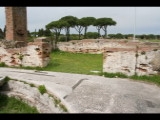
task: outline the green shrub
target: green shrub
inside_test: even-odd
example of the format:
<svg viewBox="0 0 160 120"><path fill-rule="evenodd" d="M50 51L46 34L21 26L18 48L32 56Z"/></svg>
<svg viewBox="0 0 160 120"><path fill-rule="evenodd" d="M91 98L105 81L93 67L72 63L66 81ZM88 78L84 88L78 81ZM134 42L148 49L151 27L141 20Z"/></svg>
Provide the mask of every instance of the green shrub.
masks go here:
<svg viewBox="0 0 160 120"><path fill-rule="evenodd" d="M38 88L39 92L42 94L46 93L47 91L44 85L40 85Z"/></svg>
<svg viewBox="0 0 160 120"><path fill-rule="evenodd" d="M122 73L109 73L105 72L102 74L106 77L113 78L117 77L122 78L128 78L128 76Z"/></svg>
<svg viewBox="0 0 160 120"><path fill-rule="evenodd" d="M1 62L0 65L0 67L5 67L7 65L3 62Z"/></svg>
<svg viewBox="0 0 160 120"><path fill-rule="evenodd" d="M60 36L59 39L60 42L62 42L66 41L66 37L64 36Z"/></svg>
<svg viewBox="0 0 160 120"><path fill-rule="evenodd" d="M35 85L31 83L30 85L29 83L30 87L35 87Z"/></svg>
<svg viewBox="0 0 160 120"><path fill-rule="evenodd" d="M87 38L92 39L96 39L100 36L99 33L95 32L87 32L86 35Z"/></svg>
<svg viewBox="0 0 160 120"><path fill-rule="evenodd" d="M4 79L5 82L8 82L10 79L7 75Z"/></svg>

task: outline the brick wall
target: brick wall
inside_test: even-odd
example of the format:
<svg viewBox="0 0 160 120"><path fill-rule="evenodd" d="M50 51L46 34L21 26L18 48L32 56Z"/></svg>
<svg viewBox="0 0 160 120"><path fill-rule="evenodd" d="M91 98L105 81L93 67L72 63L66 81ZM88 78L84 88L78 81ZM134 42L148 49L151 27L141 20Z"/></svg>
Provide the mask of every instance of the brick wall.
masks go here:
<svg viewBox="0 0 160 120"><path fill-rule="evenodd" d="M27 20L26 7L5 7L6 21L6 38L4 39L8 40L21 41L26 41L27 39Z"/></svg>
<svg viewBox="0 0 160 120"><path fill-rule="evenodd" d="M45 42L39 42L41 41L33 42L29 42L26 47L15 48L14 46L10 46L7 44L3 44L6 42L1 41L0 44L0 63L4 62L6 65L11 66L18 66L16 67L23 66L40 67L44 67L48 64L50 60L50 56L51 48L49 43Z"/></svg>

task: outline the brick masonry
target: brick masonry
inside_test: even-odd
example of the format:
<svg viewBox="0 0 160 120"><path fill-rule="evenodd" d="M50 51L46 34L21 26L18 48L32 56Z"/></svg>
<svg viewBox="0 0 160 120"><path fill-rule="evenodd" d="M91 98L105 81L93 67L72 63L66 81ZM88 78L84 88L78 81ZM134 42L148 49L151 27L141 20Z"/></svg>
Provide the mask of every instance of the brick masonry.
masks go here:
<svg viewBox="0 0 160 120"><path fill-rule="evenodd" d="M35 42L30 42L26 44L28 45L23 47L17 48L13 47L8 45L8 43L7 42L7 46L4 44L6 42L0 41L0 63L4 62L6 65L11 66L17 66L17 67L21 66L25 66L40 67L44 67L49 63L50 59L50 55L51 49L50 44L47 43L49 42L43 42L39 41ZM9 46L9 49L8 47Z"/></svg>
<svg viewBox="0 0 160 120"><path fill-rule="evenodd" d="M5 39L7 40L22 41L26 42L27 40L27 14L26 7L5 7L6 21L6 37Z"/></svg>

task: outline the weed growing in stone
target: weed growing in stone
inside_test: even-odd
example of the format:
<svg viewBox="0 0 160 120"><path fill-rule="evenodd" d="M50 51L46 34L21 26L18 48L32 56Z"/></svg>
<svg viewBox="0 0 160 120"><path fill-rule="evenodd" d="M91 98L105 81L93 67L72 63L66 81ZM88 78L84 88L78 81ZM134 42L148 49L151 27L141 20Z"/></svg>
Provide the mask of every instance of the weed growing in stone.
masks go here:
<svg viewBox="0 0 160 120"><path fill-rule="evenodd" d="M54 99L55 108L56 106L57 108L57 106L61 101L58 99Z"/></svg>
<svg viewBox="0 0 160 120"><path fill-rule="evenodd" d="M147 52L143 51L142 50L141 55L145 55L146 53Z"/></svg>
<svg viewBox="0 0 160 120"><path fill-rule="evenodd" d="M115 78L128 78L128 76L122 73L110 73L104 72L103 75L106 77L113 78L117 77Z"/></svg>
<svg viewBox="0 0 160 120"><path fill-rule="evenodd" d="M6 67L6 64L3 62L1 62L0 65L0 67Z"/></svg>
<svg viewBox="0 0 160 120"><path fill-rule="evenodd" d="M47 91L44 85L40 85L38 88L39 92L42 94L46 93Z"/></svg>

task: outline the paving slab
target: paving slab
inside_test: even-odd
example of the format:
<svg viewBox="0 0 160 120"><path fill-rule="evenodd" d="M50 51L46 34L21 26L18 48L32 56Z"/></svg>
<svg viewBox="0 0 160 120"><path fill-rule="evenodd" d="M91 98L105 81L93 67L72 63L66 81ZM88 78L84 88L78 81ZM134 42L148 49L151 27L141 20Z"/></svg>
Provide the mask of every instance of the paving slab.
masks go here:
<svg viewBox="0 0 160 120"><path fill-rule="evenodd" d="M160 87L153 84L149 84L142 82L127 79L113 78L106 78L102 76L88 75L76 74L56 72L41 71L29 70L18 69L8 68L0 68L0 76L8 76L12 78L24 81L38 85L44 84L48 91L59 97L69 110L69 112L74 113L160 113Z"/></svg>

